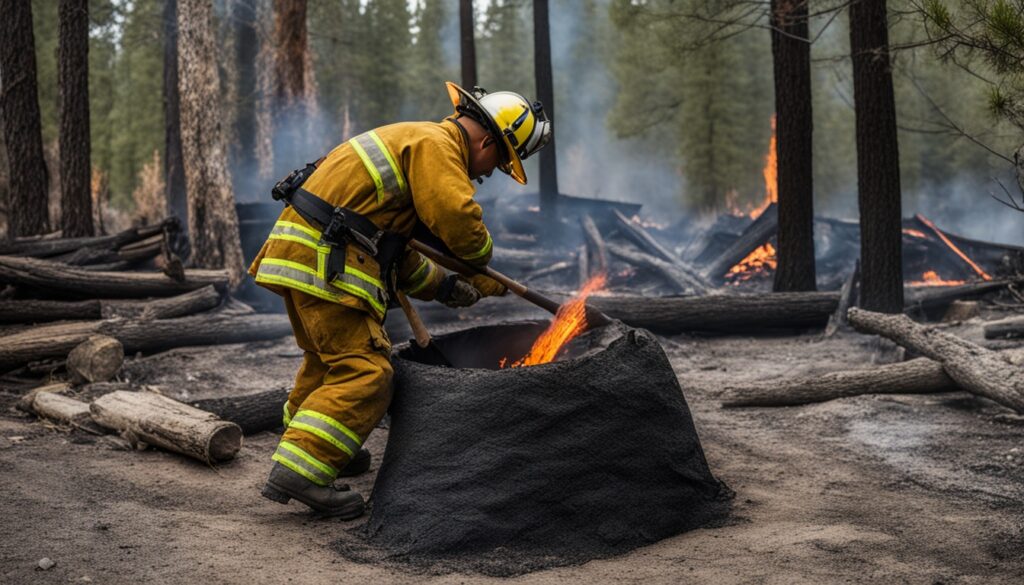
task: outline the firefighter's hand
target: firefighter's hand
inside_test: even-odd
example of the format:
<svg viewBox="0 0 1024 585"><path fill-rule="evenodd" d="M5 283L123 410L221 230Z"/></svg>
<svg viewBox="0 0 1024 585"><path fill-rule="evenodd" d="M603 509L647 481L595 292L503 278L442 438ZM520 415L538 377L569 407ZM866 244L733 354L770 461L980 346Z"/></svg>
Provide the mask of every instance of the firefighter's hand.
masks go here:
<svg viewBox="0 0 1024 585"><path fill-rule="evenodd" d="M482 274L471 277L469 281L484 297L495 296L504 296L508 291L506 287L497 281L485 275Z"/></svg>
<svg viewBox="0 0 1024 585"><path fill-rule="evenodd" d="M466 280L456 275L448 275L439 287L436 297L437 300L449 307L455 308L466 307L473 305L482 297L481 292Z"/></svg>

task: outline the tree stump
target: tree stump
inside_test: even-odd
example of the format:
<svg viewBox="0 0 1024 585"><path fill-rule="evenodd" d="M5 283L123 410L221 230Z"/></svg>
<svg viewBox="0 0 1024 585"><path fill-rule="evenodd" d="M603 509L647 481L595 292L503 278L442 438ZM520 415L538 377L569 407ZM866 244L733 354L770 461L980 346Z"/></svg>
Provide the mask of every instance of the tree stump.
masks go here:
<svg viewBox="0 0 1024 585"><path fill-rule="evenodd" d="M389 559L428 565L454 562L493 575L507 575L613 555L722 519L728 513L730 490L711 475L685 399L666 355L650 333L622 328L608 346L574 359L530 367L497 369L502 356L510 363L527 351L541 329L518 324L482 327L435 338L437 345L456 363L454 368L427 366L398 356L388 444L374 488L372 513L363 533L366 544L347 547L342 552L365 560L383 552ZM601 336L600 328L582 336Z"/></svg>
<svg viewBox="0 0 1024 585"><path fill-rule="evenodd" d="M69 354L67 360L67 369L72 375L76 383L87 382L103 382L111 380L121 368L124 360L124 348L118 340L107 336L98 335L91 337L74 348Z"/></svg>

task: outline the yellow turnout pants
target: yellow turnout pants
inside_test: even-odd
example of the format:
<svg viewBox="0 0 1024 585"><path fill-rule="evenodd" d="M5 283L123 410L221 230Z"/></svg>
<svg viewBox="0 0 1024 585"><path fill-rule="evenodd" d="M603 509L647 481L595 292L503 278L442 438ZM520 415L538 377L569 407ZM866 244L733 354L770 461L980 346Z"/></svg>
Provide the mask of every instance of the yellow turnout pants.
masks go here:
<svg viewBox="0 0 1024 585"><path fill-rule="evenodd" d="M381 325L374 317L363 311L320 299L292 289L285 289L284 299L297 344L304 352L304 359L284 409L285 432L272 459L319 485L328 485L355 454L387 410L392 396L392 369L389 359L391 345Z"/></svg>

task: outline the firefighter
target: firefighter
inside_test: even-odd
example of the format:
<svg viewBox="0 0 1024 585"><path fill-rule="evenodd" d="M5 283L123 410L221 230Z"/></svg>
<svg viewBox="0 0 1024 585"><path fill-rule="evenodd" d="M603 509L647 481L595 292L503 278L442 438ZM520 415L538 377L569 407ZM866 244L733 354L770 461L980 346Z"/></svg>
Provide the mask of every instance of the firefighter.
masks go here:
<svg viewBox="0 0 1024 585"><path fill-rule="evenodd" d="M404 245L412 233L434 235L450 252L467 262L482 267L491 259L492 238L484 224L472 181L489 177L495 168L526 185L522 160L541 149L551 138L551 124L539 102L532 103L513 92L467 91L450 81L446 86L456 113L440 122L408 122L379 127L339 145L321 160L293 173L274 188L274 197L288 203L249 270L256 282L282 296L303 360L283 412L285 431L272 458L274 462L262 495L281 504L296 499L322 515L352 519L364 513L363 496L333 483L339 475L354 475L369 469L370 455L362 446L388 408L392 393L391 344L382 325L389 301L397 290L420 300L437 300L451 307L466 307L485 296L505 294L505 287L483 275L468 279L454 275Z"/></svg>

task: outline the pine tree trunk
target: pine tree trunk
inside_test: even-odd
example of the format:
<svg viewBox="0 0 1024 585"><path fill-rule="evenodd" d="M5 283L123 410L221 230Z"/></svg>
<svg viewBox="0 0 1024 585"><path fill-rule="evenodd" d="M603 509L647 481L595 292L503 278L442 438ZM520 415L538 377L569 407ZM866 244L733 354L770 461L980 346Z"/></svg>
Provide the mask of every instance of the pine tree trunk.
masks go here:
<svg viewBox="0 0 1024 585"><path fill-rule="evenodd" d="M0 94L0 119L6 139L10 179L9 220L8 237L36 235L48 232L48 174L43 153L31 4L30 0L0 0Z"/></svg>
<svg viewBox="0 0 1024 585"><path fill-rule="evenodd" d="M257 193L260 189L260 183L257 176L256 145L256 131L257 125L255 109L258 89L257 82L257 63L259 48L259 40L257 34L257 11L254 0L240 0L234 3L235 43L235 66L237 70L237 115L235 121L235 133L237 137L236 164L233 168L241 171L234 175L236 192L244 199L247 194Z"/></svg>
<svg viewBox="0 0 1024 585"><path fill-rule="evenodd" d="M816 291L813 228L812 133L810 47L808 40L807 0L771 0L771 36L773 52L778 164L778 196L777 269L775 273L773 290L777 292Z"/></svg>
<svg viewBox="0 0 1024 585"><path fill-rule="evenodd" d="M888 48L886 0L860 0L852 3L850 9L850 32L856 116L857 162L861 244L861 281L860 306L865 309L885 313L901 313L903 309L901 202L898 148L894 93Z"/></svg>
<svg viewBox="0 0 1024 585"><path fill-rule="evenodd" d="M188 207L182 154L180 116L180 104L178 84L178 45L177 0L165 0L163 18L164 46L164 63L163 82L165 125L165 182L167 191L168 213L179 218L183 227L188 229Z"/></svg>
<svg viewBox="0 0 1024 585"><path fill-rule="evenodd" d="M304 161L297 160L298 153L305 151L304 145L308 142L307 129L308 115L305 70L307 51L307 28L306 24L307 0L278 0L273 3L274 17L274 81L271 112L272 118L274 159L274 177L284 177L291 169L301 166Z"/></svg>
<svg viewBox="0 0 1024 585"><path fill-rule="evenodd" d="M475 42L475 22L473 4L472 0L460 0L459 5L461 52L461 74L463 87L469 90L478 84L477 77L477 68Z"/></svg>
<svg viewBox="0 0 1024 585"><path fill-rule="evenodd" d="M90 130L88 73L89 25L88 0L61 0L59 10L59 54L58 58L60 97L60 144L61 228L63 237L85 237L94 235L91 188Z"/></svg>
<svg viewBox="0 0 1024 585"><path fill-rule="evenodd" d="M220 88L217 65L218 49L215 40L212 7L212 0L180 0L178 14L178 64L182 149L188 198L188 212L193 264L199 267L228 269L233 284L239 283L243 274L243 263L237 217L227 164L227 154L223 131L223 117L219 106Z"/></svg>
<svg viewBox="0 0 1024 585"><path fill-rule="evenodd" d="M554 94L550 42L550 20L547 0L534 0L533 5L534 35L535 75L537 98L543 105L550 119L554 121ZM557 220L558 189L556 151L554 134L549 143L539 154L540 160L540 199L541 213L552 222Z"/></svg>

